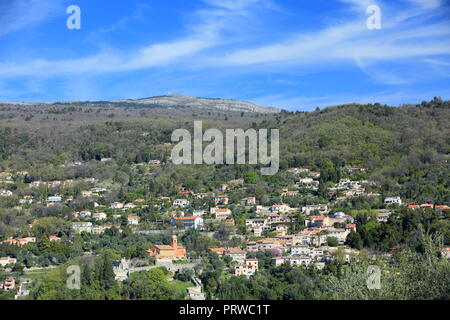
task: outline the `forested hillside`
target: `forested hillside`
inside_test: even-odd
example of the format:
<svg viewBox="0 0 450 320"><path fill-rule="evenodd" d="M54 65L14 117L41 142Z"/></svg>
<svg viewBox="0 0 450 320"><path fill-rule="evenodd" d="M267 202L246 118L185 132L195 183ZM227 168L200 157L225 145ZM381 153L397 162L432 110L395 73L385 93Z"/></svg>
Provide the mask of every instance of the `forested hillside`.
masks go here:
<svg viewBox="0 0 450 320"><path fill-rule="evenodd" d="M171 154L170 136L173 130L179 128L192 129L194 120L204 120L204 127L227 128L280 128L280 163L282 169L298 166L312 166L319 170L326 165L337 169L346 166L361 166L369 169L370 177L381 185L386 194L398 194L408 199L419 201L433 200L439 202L450 202L449 181L450 121L450 103L436 98L431 102L397 108L379 105L345 105L312 112L283 113L273 116L243 113L220 113L202 110L150 110L148 115L144 109L122 108L105 109L89 106L53 108L38 106L25 108L22 112L14 113L11 106L0 109L0 115L7 119L0 121L1 138L0 145L1 169L29 170L32 179L57 179L79 174L60 167L65 162L78 160L87 161L113 157L117 165L146 162L152 159L166 160ZM222 168L216 174L230 178L241 177L244 171L239 165L232 168ZM191 181L196 175L195 171L182 177Z"/></svg>

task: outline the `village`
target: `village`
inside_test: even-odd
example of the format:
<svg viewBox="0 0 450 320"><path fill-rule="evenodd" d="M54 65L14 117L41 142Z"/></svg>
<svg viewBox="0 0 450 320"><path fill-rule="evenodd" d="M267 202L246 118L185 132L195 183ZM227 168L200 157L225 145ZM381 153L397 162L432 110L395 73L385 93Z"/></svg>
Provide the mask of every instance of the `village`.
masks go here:
<svg viewBox="0 0 450 320"><path fill-rule="evenodd" d="M111 199L109 203L104 200L112 186L92 177L80 180L50 181L29 181L19 194L14 193L16 184L28 173L24 172L0 172L0 196L15 211L23 214L29 219L28 230L22 230L14 236L2 234L0 244L30 249L43 239L32 232L41 219L32 215L30 208L37 205L47 207L69 207L76 198L87 200L91 207L65 215L64 220L72 227L69 236L58 229L44 241L73 244L76 235L87 235L97 237L113 229L121 233L125 227L134 234L164 234L170 239L170 243L155 243L146 249L145 256L153 262L136 267L131 260L124 257L114 262L114 272L117 281L126 281L132 273L163 266L170 272L178 272L201 265L202 254L188 251L178 239L189 230L195 230L213 239L219 233L227 235L215 243L223 246L210 246L207 251L229 261L229 275L250 277L256 274L260 267L254 254L258 252L271 252L271 264L278 266L285 264L300 268L315 268L320 270L337 259L348 264L358 260L359 250L348 245L349 234L356 233L358 227L354 217L350 214L337 210L339 202L362 196L375 199L381 204L371 210L377 224L386 223L391 216L396 215L396 209L403 207L415 210L431 210L442 214L450 209L447 205L428 203L422 204L404 203L399 196L390 195L383 198L376 190L376 182L359 179L351 180L352 174L365 172L365 168L346 168L348 178L342 179L328 190L329 194L335 196L333 201L293 207L283 200L303 194L318 192L320 172L304 168L290 168L284 173L292 178L295 183L280 189L278 193L279 202L264 206L255 194L247 193L251 184L242 179L236 179L217 185L214 190L193 190L179 184L165 194L148 197L130 198L126 201ZM34 280L27 271L18 278L13 277L17 258L13 256L0 257L0 267L4 276L0 284L0 290L16 292L15 299L29 295L28 287ZM187 288L187 299L204 300L205 296L201 281L194 273L191 278L193 285ZM382 252L375 250L364 250L374 259L388 259L395 249L390 252ZM25 270L55 268L58 264L45 266L29 265ZM161 161L154 160L146 164L151 167L161 167ZM76 194L69 189L75 185L86 187ZM443 248L442 257L450 258L449 248ZM152 220L142 213L150 211L154 213ZM81 166L82 162L72 162L66 166ZM231 238L238 245L229 246ZM84 251L84 255L93 254Z"/></svg>

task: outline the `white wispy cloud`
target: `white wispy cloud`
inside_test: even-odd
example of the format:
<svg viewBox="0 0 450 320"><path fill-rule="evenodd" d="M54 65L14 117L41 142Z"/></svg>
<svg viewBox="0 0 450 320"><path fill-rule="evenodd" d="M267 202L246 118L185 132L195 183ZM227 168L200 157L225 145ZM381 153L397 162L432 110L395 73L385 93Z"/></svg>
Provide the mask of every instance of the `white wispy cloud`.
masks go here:
<svg viewBox="0 0 450 320"><path fill-rule="evenodd" d="M38 0L2 0L0 3L0 38L5 35L26 28L30 28L48 20L50 18L55 16L62 7L61 1L55 0L48 0L44 1Z"/></svg>
<svg viewBox="0 0 450 320"><path fill-rule="evenodd" d="M44 73L48 76L60 74L82 74L88 72L116 72L137 70L152 67L163 66L169 63L176 63L180 58L189 56L223 43L228 39L221 39L221 33L226 28L228 33L233 27L237 33L239 29L239 21L244 17L252 14L251 7L269 3L269 0L206 0L211 6L207 9L200 9L192 15L192 24L186 27L187 33L184 37L163 43L151 44L138 49L136 53L110 49L102 49L99 53L81 58L58 60L37 59L27 62L0 62L0 76L9 77L35 75Z"/></svg>

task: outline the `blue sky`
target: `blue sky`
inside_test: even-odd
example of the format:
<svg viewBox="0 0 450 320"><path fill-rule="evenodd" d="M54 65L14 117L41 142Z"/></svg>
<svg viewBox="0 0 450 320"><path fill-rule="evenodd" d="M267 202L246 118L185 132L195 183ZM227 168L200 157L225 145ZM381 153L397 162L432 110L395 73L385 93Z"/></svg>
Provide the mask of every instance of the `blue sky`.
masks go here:
<svg viewBox="0 0 450 320"><path fill-rule="evenodd" d="M310 110L314 108L353 102L366 103L377 102L395 105L420 102L438 96L450 100L450 4L447 0L135 0L0 0L0 101L60 101L140 98L165 94L169 92L196 96L229 98L249 101L265 106L273 106L293 110ZM81 30L70 30L66 27L67 7L74 4L81 8ZM366 7L375 4L381 8L381 30L368 30Z"/></svg>

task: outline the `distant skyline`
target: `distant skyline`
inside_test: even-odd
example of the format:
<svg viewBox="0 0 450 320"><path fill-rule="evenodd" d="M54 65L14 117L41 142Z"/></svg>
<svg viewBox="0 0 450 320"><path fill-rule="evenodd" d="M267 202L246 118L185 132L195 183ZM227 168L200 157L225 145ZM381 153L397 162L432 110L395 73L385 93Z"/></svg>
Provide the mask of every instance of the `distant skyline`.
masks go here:
<svg viewBox="0 0 450 320"><path fill-rule="evenodd" d="M0 0L0 101L17 102L90 101L144 98L172 93L201 97L242 100L268 107L309 111L315 108L350 103L383 103L395 106L405 103L419 103L437 96L450 100L450 0L170 0L166 1L146 0ZM69 16L65 11L72 4L81 8L81 30L69 30L65 24ZM366 11L371 4L381 8L381 30L368 30L366 23L369 15Z"/></svg>

